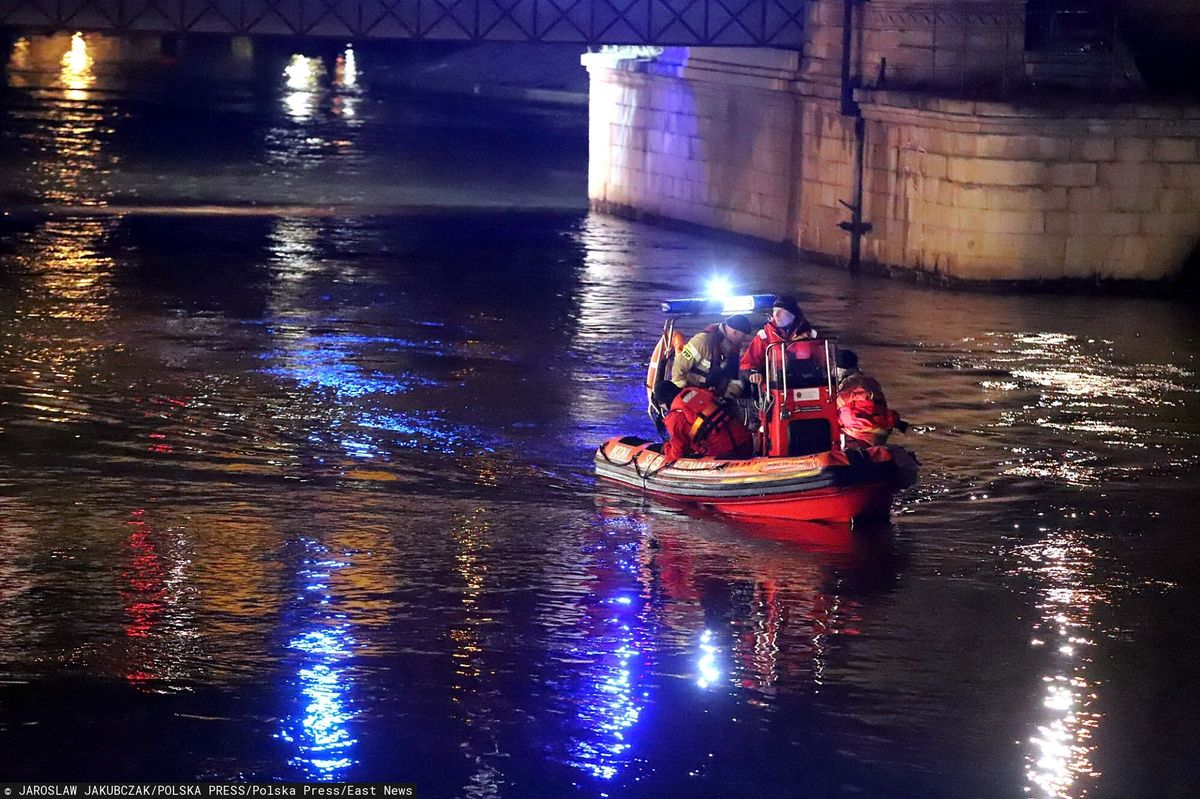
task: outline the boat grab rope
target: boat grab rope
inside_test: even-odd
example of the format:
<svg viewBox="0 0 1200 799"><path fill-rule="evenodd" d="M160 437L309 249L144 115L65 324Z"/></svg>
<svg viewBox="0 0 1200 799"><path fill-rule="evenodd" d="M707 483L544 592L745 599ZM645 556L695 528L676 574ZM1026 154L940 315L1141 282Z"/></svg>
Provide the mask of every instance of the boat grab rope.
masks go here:
<svg viewBox="0 0 1200 799"><path fill-rule="evenodd" d="M646 490L648 480L658 476L662 472L673 465L674 461L669 461L664 458L662 464L656 468L647 469L644 473L636 460L633 464L636 473L642 481L643 490ZM715 464L710 471L720 471L726 469L729 465L728 461Z"/></svg>
<svg viewBox="0 0 1200 799"><path fill-rule="evenodd" d="M669 461L664 458L662 464L656 468L652 469L647 469L644 473L636 460L634 463L634 469L638 476L642 480L643 488L645 491L647 481L656 476L664 470L672 465L672 461Z"/></svg>
<svg viewBox="0 0 1200 799"><path fill-rule="evenodd" d="M635 450L632 456L624 462L615 461L609 456L605 448L601 447L598 452L608 464L618 468L622 468L632 465L636 475L641 480L643 492L648 490L647 481L656 477L662 472L673 465L673 461L668 460L659 455L662 463L655 468L642 469L637 457L647 450L643 447ZM724 470L729 466L729 462L721 462L713 466L714 471Z"/></svg>
<svg viewBox="0 0 1200 799"><path fill-rule="evenodd" d="M611 465L618 467L624 467L633 463L636 471L637 467L636 462L637 456L641 450L636 448L629 460L619 463L609 457L604 447L600 447L599 452L605 460L607 462Z"/></svg>

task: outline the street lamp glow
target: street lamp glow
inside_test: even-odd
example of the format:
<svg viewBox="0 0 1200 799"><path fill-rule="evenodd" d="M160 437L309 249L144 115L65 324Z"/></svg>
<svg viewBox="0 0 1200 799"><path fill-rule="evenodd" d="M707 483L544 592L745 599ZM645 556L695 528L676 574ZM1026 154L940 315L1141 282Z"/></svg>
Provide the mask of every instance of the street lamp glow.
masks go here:
<svg viewBox="0 0 1200 799"><path fill-rule="evenodd" d="M294 90L305 90L314 88L317 82L317 70L314 63L317 59L311 59L295 53L284 71L287 88Z"/></svg>
<svg viewBox="0 0 1200 799"><path fill-rule="evenodd" d="M358 71L355 54L352 45L347 44L345 51L337 57L335 65L334 83L341 89L350 89L356 87L358 80Z"/></svg>
<svg viewBox="0 0 1200 799"><path fill-rule="evenodd" d="M72 37L69 50L63 56L61 60L64 78L79 78L86 77L90 72L93 60L89 54L86 42L81 32L75 32Z"/></svg>

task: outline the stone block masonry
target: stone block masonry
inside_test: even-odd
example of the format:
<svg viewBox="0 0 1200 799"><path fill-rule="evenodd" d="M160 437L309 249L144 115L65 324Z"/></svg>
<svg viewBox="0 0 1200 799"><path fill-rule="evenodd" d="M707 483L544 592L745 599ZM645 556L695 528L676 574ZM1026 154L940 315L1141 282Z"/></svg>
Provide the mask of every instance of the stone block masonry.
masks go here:
<svg viewBox="0 0 1200 799"><path fill-rule="evenodd" d="M730 60L728 51L710 50L706 58L675 49L654 60L617 61L594 55L583 57L591 75L589 197L596 207L631 210L734 231L782 243L789 237L790 182L796 97L786 88L799 60L796 53L765 50L743 51L745 58Z"/></svg>
<svg viewBox="0 0 1200 799"><path fill-rule="evenodd" d="M863 261L963 281L1093 279L1162 280L1176 275L1200 242L1200 109L1180 105L1060 103L1051 107L951 99L928 92L858 89L856 96L866 129L863 180L864 218L873 228L863 239ZM620 60L601 54L585 56L591 79L591 156L588 194L596 208L645 213L755 236L835 261L849 258L849 235L837 226L850 218L842 201L853 202L854 118L843 116L827 60L779 50L669 50L657 59ZM926 39L910 36L902 42L906 48L926 48ZM816 2L813 13L831 13L828 3Z"/></svg>
<svg viewBox="0 0 1200 799"><path fill-rule="evenodd" d="M1200 205L1194 204L1200 185L1189 172L1196 166L1200 139L1200 109L1162 108L1156 117L1147 107L1084 105L1047 108L943 99L931 103L927 95L860 90L857 97L867 124L868 157L864 167L865 217L874 227L864 242L864 259L885 266L932 272L959 280L1162 279L1176 275L1200 240ZM835 252L815 242L830 240L815 230L831 208L803 181L796 243L804 250L846 258L849 241L839 241ZM828 101L801 98L808 117L835 124L840 110ZM802 152L805 172L825 184L836 174ZM852 185L839 182L841 199L850 199Z"/></svg>

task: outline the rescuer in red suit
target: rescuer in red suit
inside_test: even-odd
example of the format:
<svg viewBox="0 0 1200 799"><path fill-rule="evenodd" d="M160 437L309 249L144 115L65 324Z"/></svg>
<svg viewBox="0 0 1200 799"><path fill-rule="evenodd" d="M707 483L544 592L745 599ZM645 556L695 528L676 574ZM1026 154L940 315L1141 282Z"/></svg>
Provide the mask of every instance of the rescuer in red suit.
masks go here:
<svg viewBox="0 0 1200 799"><path fill-rule="evenodd" d="M751 432L724 407L713 392L705 388L691 387L680 389L667 379L655 385L654 400L663 416L663 422L669 436L662 449L663 455L669 460L690 457L734 458L749 457L754 453Z"/></svg>
<svg viewBox="0 0 1200 799"><path fill-rule="evenodd" d="M753 338L747 350L742 356L739 367L742 378L755 385L762 383L766 360L766 352L768 345L775 343L789 343L814 338L816 333L806 319L795 298L788 296L777 296L772 303L770 320ZM789 347L793 358L808 358L813 357Z"/></svg>
<svg viewBox="0 0 1200 799"><path fill-rule="evenodd" d="M909 427L895 411L888 408L887 401L881 386L877 380L858 369L858 359L856 353L850 350L840 350L837 356L838 393L837 400L839 421L842 431L847 436L847 447L880 446L886 444L888 437L893 429L898 429L903 433Z"/></svg>

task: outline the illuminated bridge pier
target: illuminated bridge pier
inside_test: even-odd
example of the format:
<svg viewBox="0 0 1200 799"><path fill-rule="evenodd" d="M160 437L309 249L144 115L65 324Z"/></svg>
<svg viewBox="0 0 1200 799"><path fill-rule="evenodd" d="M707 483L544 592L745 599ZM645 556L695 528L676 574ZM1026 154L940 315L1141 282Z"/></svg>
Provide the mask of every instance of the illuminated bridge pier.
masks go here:
<svg viewBox="0 0 1200 799"><path fill-rule="evenodd" d="M813 0L807 6L802 49L665 48L656 56L610 52L584 56L590 74L591 154L589 193L594 208L681 220L789 244L812 258L906 270L952 281L1098 279L1162 280L1178 276L1195 256L1200 231L1200 103L1149 99L1148 81L1168 82L1181 65L1162 61L1199 30L1198 17L1171 12L1149 20L1159 61L1122 43L1114 9L1074 23L1069 36L1054 3L874 0L868 4Z"/></svg>

